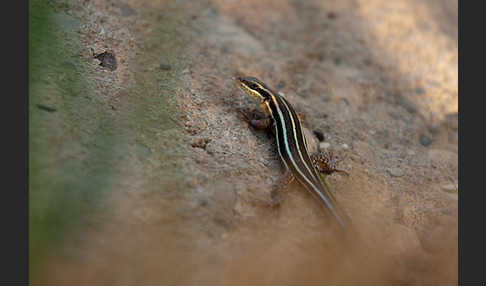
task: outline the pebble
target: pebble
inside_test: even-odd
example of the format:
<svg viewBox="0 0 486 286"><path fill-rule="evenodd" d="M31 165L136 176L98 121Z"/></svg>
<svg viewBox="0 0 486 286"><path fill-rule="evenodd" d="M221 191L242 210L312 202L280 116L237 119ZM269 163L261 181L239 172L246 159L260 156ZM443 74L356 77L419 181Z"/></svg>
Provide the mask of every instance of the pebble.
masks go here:
<svg viewBox="0 0 486 286"><path fill-rule="evenodd" d="M348 145L344 143L343 145L342 143L342 148L346 150L350 148L349 147Z"/></svg>
<svg viewBox="0 0 486 286"><path fill-rule="evenodd" d="M322 150L323 149L328 149L331 145L331 144L327 142L323 142L319 144L319 148Z"/></svg>
<svg viewBox="0 0 486 286"><path fill-rule="evenodd" d="M432 139L429 137L423 134L421 134L419 139L421 144L426 147L430 145L432 143Z"/></svg>
<svg viewBox="0 0 486 286"><path fill-rule="evenodd" d="M453 184L448 184L441 186L441 189L446 192L449 193L456 193L458 192L458 188L457 185Z"/></svg>
<svg viewBox="0 0 486 286"><path fill-rule="evenodd" d="M391 176L396 177L400 177L404 175L404 173L402 169L398 168L391 168L387 169L388 172Z"/></svg>
<svg viewBox="0 0 486 286"><path fill-rule="evenodd" d="M421 87L417 87L415 90L416 93L419 94L425 94L425 89Z"/></svg>
<svg viewBox="0 0 486 286"><path fill-rule="evenodd" d="M116 70L117 66L117 62L114 53L111 51L106 51L104 52L99 54L93 57L100 61L100 63L99 65L108 69L111 71L112 71Z"/></svg>

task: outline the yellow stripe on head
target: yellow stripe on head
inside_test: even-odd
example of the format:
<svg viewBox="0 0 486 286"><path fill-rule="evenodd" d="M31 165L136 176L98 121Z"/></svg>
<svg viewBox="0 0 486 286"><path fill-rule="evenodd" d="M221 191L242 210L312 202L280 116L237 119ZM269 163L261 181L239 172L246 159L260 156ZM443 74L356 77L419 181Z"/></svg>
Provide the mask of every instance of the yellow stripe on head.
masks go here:
<svg viewBox="0 0 486 286"><path fill-rule="evenodd" d="M237 77L236 80L238 81L239 85L242 89L256 100L258 101L260 106L267 115L271 114L271 110L268 104L271 100L272 94L273 94L261 81L256 78L252 77Z"/></svg>

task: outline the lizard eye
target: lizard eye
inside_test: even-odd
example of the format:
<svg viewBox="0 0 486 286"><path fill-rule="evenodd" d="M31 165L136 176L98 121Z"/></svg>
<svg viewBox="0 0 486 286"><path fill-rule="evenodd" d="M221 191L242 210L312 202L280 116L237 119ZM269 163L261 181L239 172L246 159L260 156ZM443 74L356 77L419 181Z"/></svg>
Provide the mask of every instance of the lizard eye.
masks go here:
<svg viewBox="0 0 486 286"><path fill-rule="evenodd" d="M247 84L249 88L253 89L257 89L259 87L257 85L251 82L247 82L249 83Z"/></svg>

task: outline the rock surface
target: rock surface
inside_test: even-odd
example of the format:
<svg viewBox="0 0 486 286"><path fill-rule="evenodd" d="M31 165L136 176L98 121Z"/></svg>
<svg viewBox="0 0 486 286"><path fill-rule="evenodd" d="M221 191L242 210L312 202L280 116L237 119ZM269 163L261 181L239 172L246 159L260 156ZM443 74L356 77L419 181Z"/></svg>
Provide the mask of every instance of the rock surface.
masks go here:
<svg viewBox="0 0 486 286"><path fill-rule="evenodd" d="M457 285L457 194L448 186L457 184L457 76L457 1L312 1L222 1L90 0L53 1L31 0L33 25L30 112L30 200L32 285L122 285ZM326 136L320 147L338 154L349 176L329 175L326 180L336 198L353 220L356 231L352 243L343 242L316 200L294 182L287 186L280 208L268 208L272 190L278 187L284 174L271 133L253 129L242 119L240 111L248 109L260 115L255 102L237 88L231 77L243 74L257 77L284 94L297 111L305 115L304 126L310 150L317 151L320 145L312 130L320 130ZM104 69L92 55L111 50L116 57L116 70ZM419 140L426 133L428 141Z"/></svg>

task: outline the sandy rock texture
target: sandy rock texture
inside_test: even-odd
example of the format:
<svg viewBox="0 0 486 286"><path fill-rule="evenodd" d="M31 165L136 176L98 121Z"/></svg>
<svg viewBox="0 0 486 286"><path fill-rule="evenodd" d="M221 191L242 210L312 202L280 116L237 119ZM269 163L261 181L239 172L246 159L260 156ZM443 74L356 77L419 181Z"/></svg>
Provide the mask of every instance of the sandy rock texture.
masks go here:
<svg viewBox="0 0 486 286"><path fill-rule="evenodd" d="M126 0L122 1L101 0L35 1L31 5L37 29L31 49L30 144L32 285L457 285L458 119L458 57L457 2L448 0L368 1L217 0L203 1ZM233 76L246 75L256 76L282 94L305 118L306 137L312 150L325 149L345 159L338 165L351 176L336 173L326 177L333 193L355 223L353 239L343 239L332 226L317 201L295 182L290 184L279 209L268 208L271 191L277 187L284 174L271 133L253 129L242 119L241 110L261 114L253 100L236 87ZM108 69L96 56L109 50L117 62ZM325 136L322 143L312 134L316 129Z"/></svg>

